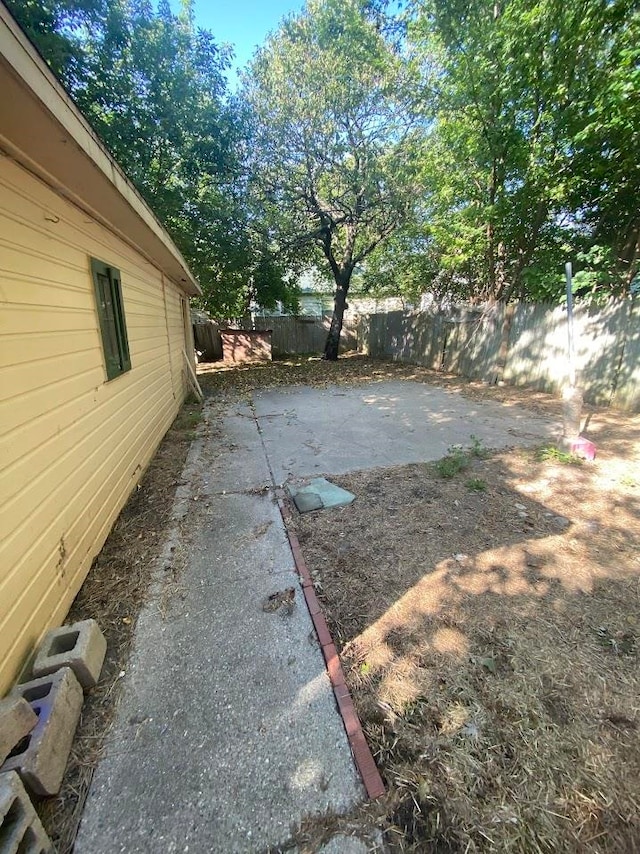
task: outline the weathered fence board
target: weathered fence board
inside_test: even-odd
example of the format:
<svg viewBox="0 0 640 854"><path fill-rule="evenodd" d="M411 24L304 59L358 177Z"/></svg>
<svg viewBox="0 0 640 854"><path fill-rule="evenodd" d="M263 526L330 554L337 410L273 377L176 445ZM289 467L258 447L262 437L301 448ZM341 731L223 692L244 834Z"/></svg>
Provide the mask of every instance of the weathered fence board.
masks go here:
<svg viewBox="0 0 640 854"><path fill-rule="evenodd" d="M194 341L195 349L203 354L203 361L214 361L222 358L223 354L222 345L219 328L212 320L208 322L199 322L193 324Z"/></svg>
<svg viewBox="0 0 640 854"><path fill-rule="evenodd" d="M272 346L274 356L280 356L298 354L318 354L323 352L331 319L331 314L326 314L321 317L282 316L260 317L255 318L255 328L264 330L272 329ZM341 350L355 349L357 345L357 335L355 321L346 317L341 336Z"/></svg>
<svg viewBox="0 0 640 854"><path fill-rule="evenodd" d="M319 354L323 352L332 314L326 314L321 317L279 316L256 317L254 328L259 331L272 330L272 352L275 357L302 354ZM222 344L218 327L213 321L206 323L197 323L193 324L195 347L203 353L205 361L214 361L222 358ZM358 318L349 314L345 319L341 336L341 351L357 349L358 344L357 326ZM250 329L250 320L247 321L246 329Z"/></svg>
<svg viewBox="0 0 640 854"><path fill-rule="evenodd" d="M501 379L517 385L527 385L557 393L568 380L567 316L565 307L520 304L509 306L499 304L484 308L458 306L447 313L393 312L366 316L359 323L359 349L375 357L386 357L493 383ZM640 411L640 319L637 299L613 301L602 307L575 306L576 365L579 380L585 390L585 400L596 404L609 405L630 411Z"/></svg>

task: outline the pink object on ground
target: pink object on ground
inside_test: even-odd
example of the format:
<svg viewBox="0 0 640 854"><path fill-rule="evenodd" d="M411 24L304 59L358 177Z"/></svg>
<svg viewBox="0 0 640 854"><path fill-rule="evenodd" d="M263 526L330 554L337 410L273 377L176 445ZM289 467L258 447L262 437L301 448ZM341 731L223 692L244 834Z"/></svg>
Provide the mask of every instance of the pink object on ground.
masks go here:
<svg viewBox="0 0 640 854"><path fill-rule="evenodd" d="M594 443L582 436L579 436L575 439L568 440L569 450L571 453L590 461L594 460L596 456L596 447Z"/></svg>

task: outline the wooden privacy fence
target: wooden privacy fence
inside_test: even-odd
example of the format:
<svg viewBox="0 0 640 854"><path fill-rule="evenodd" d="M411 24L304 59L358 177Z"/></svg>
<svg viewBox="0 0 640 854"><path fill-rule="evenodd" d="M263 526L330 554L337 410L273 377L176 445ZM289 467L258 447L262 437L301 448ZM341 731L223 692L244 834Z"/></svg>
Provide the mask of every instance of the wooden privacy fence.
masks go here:
<svg viewBox="0 0 640 854"><path fill-rule="evenodd" d="M255 330L272 330L272 352L275 357L299 354L319 354L323 352L332 315L328 313L320 317L302 316L278 316L256 317L254 325ZM197 321L193 325L195 348L203 353L203 361L215 361L223 358L223 352L219 326L213 321ZM341 351L356 349L358 344L357 332L358 320L356 315L346 315L342 331L340 347ZM248 330L252 327L248 319L242 327Z"/></svg>
<svg viewBox="0 0 640 854"><path fill-rule="evenodd" d="M565 307L536 304L496 304L482 308L459 306L446 313L395 312L363 316L358 323L358 345L360 350L374 357L405 361L491 383L502 380L517 385L532 385L539 389L557 393L568 380L567 316ZM575 306L576 358L579 382L583 386L586 400L594 404L609 405L628 411L640 411L640 314L637 297L597 307Z"/></svg>
<svg viewBox="0 0 640 854"><path fill-rule="evenodd" d="M302 316L280 316L260 317L255 319L255 329L272 329L272 347L274 357L297 354L319 354L323 352L332 314L326 314L320 317ZM357 334L357 319L352 316L345 316L341 337L341 351L356 349L358 343Z"/></svg>

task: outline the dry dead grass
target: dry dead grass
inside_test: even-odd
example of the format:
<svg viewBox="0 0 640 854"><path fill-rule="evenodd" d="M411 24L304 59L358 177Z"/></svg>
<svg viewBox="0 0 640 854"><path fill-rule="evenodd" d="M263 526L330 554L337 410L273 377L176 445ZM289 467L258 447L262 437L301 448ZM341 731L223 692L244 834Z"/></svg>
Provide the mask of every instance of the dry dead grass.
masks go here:
<svg viewBox="0 0 640 854"><path fill-rule="evenodd" d="M640 850L640 674L637 666L640 625L640 419L596 411L590 422L591 435L599 445L598 462L577 467L539 460L533 452L513 451L473 459L470 468L445 481L430 464L358 473L332 479L357 495L357 502L346 508L296 517L303 552L314 577L368 739L388 786L386 838L392 850L448 852L632 852ZM470 478L485 484L483 491L469 489Z"/></svg>
<svg viewBox="0 0 640 854"><path fill-rule="evenodd" d="M201 417L201 408L194 404L186 403L160 446L137 490L127 502L68 614L67 622L95 618L107 639L107 654L99 683L86 697L62 788L58 796L39 802L38 812L58 854L71 854L92 776L100 757L104 738L112 719L119 690L119 674L126 668L137 618L150 588L154 564L160 553L176 490L195 428Z"/></svg>
<svg viewBox="0 0 640 854"><path fill-rule="evenodd" d="M601 410L588 427L599 448L598 466L577 469L536 462L530 455L518 454L474 461L472 469L447 482L437 478L428 465L365 473L337 479L359 496L352 508L300 518L300 534L347 671L358 709L390 790L384 802L362 806L353 815L310 819L291 838L298 851L312 852L338 830L348 836L384 826L391 847L401 851L636 851L639 794L637 638L640 634L638 574L638 499L640 475L628 462L637 451L638 423ZM60 854L71 852L83 805L119 690L119 673L126 667L136 619L145 598L199 410L187 406L161 446L138 491L127 504L69 614L69 620L95 617L107 635L108 651L101 682L87 698L60 796L38 805L45 825ZM402 378L448 386L471 398L487 398L557 415L561 405L548 395L523 389L490 387L424 369L352 357L333 363L304 358L230 371L222 366L199 366L203 390L223 402L266 385L376 382ZM471 476L486 482L486 491L471 492L465 484ZM569 530L555 529L558 513L571 519ZM526 506L527 517L519 516L515 503Z"/></svg>

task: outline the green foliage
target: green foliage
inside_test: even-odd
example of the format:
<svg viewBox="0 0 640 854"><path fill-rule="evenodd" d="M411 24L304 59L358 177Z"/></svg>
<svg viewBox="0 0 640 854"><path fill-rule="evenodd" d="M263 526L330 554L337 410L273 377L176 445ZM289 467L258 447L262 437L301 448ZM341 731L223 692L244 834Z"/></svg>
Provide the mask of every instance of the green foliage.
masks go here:
<svg viewBox="0 0 640 854"><path fill-rule="evenodd" d="M597 241L613 249L627 283L631 282L637 272L640 252L640 211L637 200L640 194L640 163L637 155L640 145L640 9L634 0L615 0L609 3L592 3L594 23L599 29L588 49L593 58L590 77L580 91L573 108L575 132L573 136L571 201L582 211L585 226L591 228Z"/></svg>
<svg viewBox="0 0 640 854"><path fill-rule="evenodd" d="M251 300L258 298L271 307L285 293L282 272L266 248L254 239L244 204L241 155L243 136L237 111L226 95L225 70L229 62L228 52L218 47L209 31L194 28L192 2L184 2L177 16L163 3L155 14L148 4L110 4L104 29L90 34L85 43L88 73L74 93L80 105L181 249L205 291L201 306L217 316L232 317L245 313Z"/></svg>
<svg viewBox="0 0 640 854"><path fill-rule="evenodd" d="M472 300L520 298L559 301L564 293L563 262L573 260L577 295L596 299L627 291L638 270L640 225L637 201L640 190L639 134L640 12L633 0L581 0L573 5L554 0L506 0L498 3L415 0L406 15L410 45L423 62L423 96L433 104L432 144L424 153L422 169L432 193L414 221L373 259L367 274L371 291L383 288L413 294L420 289ZM398 265L396 257L404 251L406 264Z"/></svg>
<svg viewBox="0 0 640 854"><path fill-rule="evenodd" d="M82 36L88 29L101 26L107 9L107 0L6 0L6 4L22 28L39 50L55 74L70 90L86 74Z"/></svg>
<svg viewBox="0 0 640 854"><path fill-rule="evenodd" d="M193 0L182 0L176 15L166 0L156 6L147 0L8 0L8 6L69 90L174 239L204 287L202 306L221 317L241 316L253 301L272 309L278 301L295 310L298 294L293 283L299 270L322 262L336 283L335 347L345 300L355 271L365 293L400 296L416 304L422 292L473 300L563 300L565 260L573 261L575 297L599 300L640 289L640 7L635 0L499 0L416 0L404 5L381 0L310 0L300 14L288 18L258 52L238 98L228 96L224 74L231 56L208 31L194 27Z"/></svg>
<svg viewBox="0 0 640 854"><path fill-rule="evenodd" d="M470 435L471 443L469 452L472 457L479 459L486 459L490 455L490 451L484 446L482 440L473 434Z"/></svg>
<svg viewBox="0 0 640 854"><path fill-rule="evenodd" d="M583 459L569 452L565 452L553 445L548 445L538 449L536 456L539 461L546 462L551 462L572 465L583 465Z"/></svg>
<svg viewBox="0 0 640 854"><path fill-rule="evenodd" d="M480 478L474 477L466 480L466 486L472 491L485 491L487 487L486 482Z"/></svg>
<svg viewBox="0 0 640 854"><path fill-rule="evenodd" d="M611 632L607 626L600 626L595 629L595 636L599 643L606 649L613 652L617 655L629 655L635 652L637 639L632 632L619 630L615 632Z"/></svg>
<svg viewBox="0 0 640 854"><path fill-rule="evenodd" d="M417 306L427 286L431 283L431 291L438 273L438 261L434 252L434 243L427 230L414 219L398 228L382 245L375 250L362 266L362 292L379 298L390 297L400 297Z"/></svg>
<svg viewBox="0 0 640 854"><path fill-rule="evenodd" d="M354 269L407 218L420 191L417 163L419 132L414 106L416 80L409 62L386 40L376 23L377 10L362 0L310 0L300 16L289 18L259 51L244 82L243 95L251 111L251 189L262 218L284 255L302 255L306 261L323 260L336 283L336 302L342 309Z"/></svg>
<svg viewBox="0 0 640 854"><path fill-rule="evenodd" d="M98 133L177 244L204 290L201 306L222 319L242 316L252 300L272 309L278 300L295 309L297 293L285 278L283 265L256 229L255 215L248 209L243 155L247 143L239 104L228 97L224 73L230 62L229 50L220 48L209 31L194 27L193 0L183 0L178 14L173 14L168 2L161 2L156 12L146 0L62 0L48 4L27 3L15 8L21 23L33 37Z"/></svg>
<svg viewBox="0 0 640 854"><path fill-rule="evenodd" d="M446 479L450 479L459 473L468 469L470 463L470 459L466 452L460 447L451 447L446 456L436 462L436 470L440 477Z"/></svg>
<svg viewBox="0 0 640 854"><path fill-rule="evenodd" d="M446 456L436 462L436 470L440 477L447 479L452 478L459 473L467 470L474 459L486 459L490 453L488 449L483 446L482 441L471 433L471 445L466 449L461 446L451 446ZM485 482L478 478L471 478L466 482L469 489L480 491L486 488Z"/></svg>

